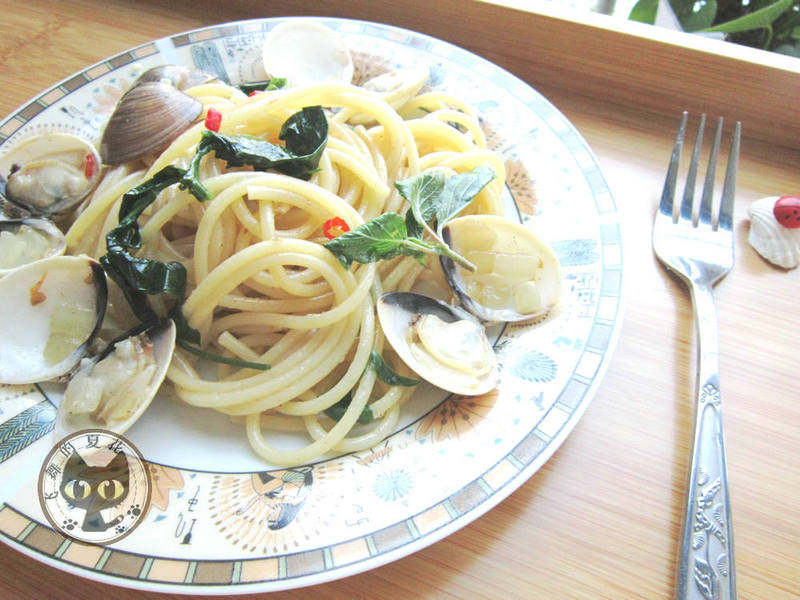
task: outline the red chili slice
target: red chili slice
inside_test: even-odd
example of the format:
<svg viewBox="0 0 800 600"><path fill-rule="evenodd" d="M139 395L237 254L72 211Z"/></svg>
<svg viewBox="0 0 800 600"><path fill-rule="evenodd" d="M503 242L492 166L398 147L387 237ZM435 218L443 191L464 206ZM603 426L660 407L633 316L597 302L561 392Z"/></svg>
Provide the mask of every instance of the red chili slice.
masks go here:
<svg viewBox="0 0 800 600"><path fill-rule="evenodd" d="M351 231L348 225L341 217L335 217L328 220L323 224L323 232L326 238L333 239L341 235L346 232Z"/></svg>
<svg viewBox="0 0 800 600"><path fill-rule="evenodd" d="M97 163L96 159L94 155L90 153L85 156L84 172L86 179L91 179L96 172L97 168Z"/></svg>
<svg viewBox="0 0 800 600"><path fill-rule="evenodd" d="M205 121L205 128L211 131L218 132L221 125L222 115L219 111L214 108L209 108L207 114Z"/></svg>

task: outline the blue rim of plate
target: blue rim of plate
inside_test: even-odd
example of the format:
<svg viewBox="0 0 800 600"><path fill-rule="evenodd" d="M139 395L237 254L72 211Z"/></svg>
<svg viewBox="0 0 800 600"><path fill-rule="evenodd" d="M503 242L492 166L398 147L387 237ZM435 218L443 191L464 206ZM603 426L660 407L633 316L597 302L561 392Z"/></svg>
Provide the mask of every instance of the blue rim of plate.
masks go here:
<svg viewBox="0 0 800 600"><path fill-rule="evenodd" d="M451 534L490 510L531 477L552 455L579 421L601 382L619 336L622 322L622 244L614 200L590 147L566 117L534 89L509 72L472 53L442 40L393 26L348 19L305 17L281 17L240 21L191 30L134 47L79 71L41 93L0 122L0 147L23 126L50 105L109 72L161 51L219 38L267 31L277 23L294 18L311 19L337 29L346 24L347 32L399 40L420 50L451 61L457 58L461 67L480 67L480 73L516 96L556 134L572 155L594 197L598 215L603 215L600 230L602 273L591 331L578 363L590 353L590 363L595 365L592 376L573 374L541 421L555 409L566 413L557 429L548 435L534 428L506 456L446 499L405 520L363 536L334 544L338 547L362 542L368 551L366 556L337 565L333 546L267 558L235 560L186 560L183 580L160 581L147 578L157 557L103 547L93 564L70 562L64 558L71 543L51 528L7 504L0 505L0 539L21 552L61 570L106 583L144 590L198 594L234 594L283 590L326 582L384 565L423 548ZM254 563L271 576L245 581L242 576L245 571L257 572ZM40 426L32 443L48 431ZM425 516L426 530L423 534L417 524ZM612 264L606 265L606 255L618 257ZM44 397L34 408L50 404ZM437 519L432 527L429 516L435 512ZM589 159L579 163L576 152Z"/></svg>

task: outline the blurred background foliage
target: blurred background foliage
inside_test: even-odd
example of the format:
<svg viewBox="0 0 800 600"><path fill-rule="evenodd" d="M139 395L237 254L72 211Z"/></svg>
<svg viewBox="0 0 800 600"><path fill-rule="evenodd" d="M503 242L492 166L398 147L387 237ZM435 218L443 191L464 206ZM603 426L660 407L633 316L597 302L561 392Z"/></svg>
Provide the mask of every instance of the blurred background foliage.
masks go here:
<svg viewBox="0 0 800 600"><path fill-rule="evenodd" d="M683 31L712 35L736 43L789 55L800 58L800 0L638 0L628 11L623 2L619 2L614 12L620 15L620 9L626 10L629 19L654 24L659 11L672 11Z"/></svg>

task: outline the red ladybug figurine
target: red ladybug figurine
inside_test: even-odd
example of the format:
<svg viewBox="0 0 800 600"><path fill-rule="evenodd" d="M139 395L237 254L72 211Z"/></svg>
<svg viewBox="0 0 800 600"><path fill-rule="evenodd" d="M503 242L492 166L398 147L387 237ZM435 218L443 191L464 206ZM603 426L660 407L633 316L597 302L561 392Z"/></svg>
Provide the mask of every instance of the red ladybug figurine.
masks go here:
<svg viewBox="0 0 800 600"><path fill-rule="evenodd" d="M773 213L777 221L783 226L791 229L800 228L800 198L789 196L782 196L776 201L773 209Z"/></svg>

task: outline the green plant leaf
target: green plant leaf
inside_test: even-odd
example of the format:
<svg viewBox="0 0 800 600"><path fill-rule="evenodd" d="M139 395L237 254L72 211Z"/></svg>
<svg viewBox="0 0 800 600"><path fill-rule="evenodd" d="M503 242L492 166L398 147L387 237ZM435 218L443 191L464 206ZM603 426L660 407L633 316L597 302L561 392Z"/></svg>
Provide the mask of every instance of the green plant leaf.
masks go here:
<svg viewBox="0 0 800 600"><path fill-rule="evenodd" d="M286 142L285 148L249 135L236 135L228 136L207 130L203 132L197 151L180 183L181 189L187 189L200 201L208 200L212 196L199 180L199 166L203 157L211 151L215 152L216 158L225 160L228 167L238 167L248 165L259 171L273 169L290 176L306 180L316 171L327 141L328 133L328 122L323 110L320 106L304 108L291 116L283 125L279 137Z"/></svg>
<svg viewBox="0 0 800 600"><path fill-rule="evenodd" d="M420 227L425 223L429 223L437 214L437 203L445 184L444 174L440 171L430 171L394 183L400 193L409 203L414 216Z"/></svg>
<svg viewBox="0 0 800 600"><path fill-rule="evenodd" d="M658 8L659 0L638 0L638 1L631 10L631 11L627 19L653 25L654 24Z"/></svg>
<svg viewBox="0 0 800 600"><path fill-rule="evenodd" d="M778 0L772 4L756 11L733 20L710 27L698 30L704 32L716 32L733 33L769 27L786 10L792 5L793 0Z"/></svg>
<svg viewBox="0 0 800 600"><path fill-rule="evenodd" d="M286 84L286 78L271 78L271 79L259 81L243 83L238 86L242 92L249 95L254 91L270 91L283 88Z"/></svg>
<svg viewBox="0 0 800 600"><path fill-rule="evenodd" d="M421 239L424 235L424 228L419 223L414 215L413 210L409 208L407 212L406 211L405 222L408 236L417 238Z"/></svg>
<svg viewBox="0 0 800 600"><path fill-rule="evenodd" d="M101 265L108 276L119 286L135 315L144 322L150 322L157 318L149 306L145 296L163 293L182 299L185 293L186 283L186 269L180 262L164 262L135 256L134 252L141 247L141 238L137 219L141 214L155 199L162 190L178 182L185 170L172 166L168 166L158 172L150 179L142 183L124 194L119 213L119 224L106 235L107 253L100 258Z"/></svg>
<svg viewBox="0 0 800 600"><path fill-rule="evenodd" d="M199 348L193 346L184 340L178 337L176 344L183 349L198 356L214 362L235 366L260 370L268 370L272 367L265 363L260 363L242 360L237 358L227 357L208 352Z"/></svg>
<svg viewBox="0 0 800 600"><path fill-rule="evenodd" d="M494 170L487 166L479 166L468 172L454 175L447 179L443 189L436 203L437 230L440 235L445 224L454 217L473 200L476 195L496 176Z"/></svg>
<svg viewBox="0 0 800 600"><path fill-rule="evenodd" d="M397 214L389 212L381 215L343 234L324 244L327 249L333 253L346 269L354 262L367 263L396 257L402 255L411 256L420 259L424 257L424 252L434 252L434 245L422 241L415 238L408 238L405 220Z"/></svg>
<svg viewBox="0 0 800 600"><path fill-rule="evenodd" d="M125 193L122 200L118 217L119 223L128 222L135 222L142 213L155 199L159 193L171 185L180 181L186 171L171 165L160 170L149 179Z"/></svg>
<svg viewBox="0 0 800 600"><path fill-rule="evenodd" d="M782 54L795 57L800 58L800 44L796 43L785 43L775 47L773 51Z"/></svg>
<svg viewBox="0 0 800 600"><path fill-rule="evenodd" d="M353 400L349 391L341 400L324 411L327 416L336 421L340 420ZM374 419L374 414L369 406L365 406L357 421L363 424L372 422Z"/></svg>
<svg viewBox="0 0 800 600"><path fill-rule="evenodd" d="M369 361L369 366L375 370L378 379L389 385L396 386L412 387L421 383L421 380L409 378L400 375L393 370L376 350L372 350Z"/></svg>
<svg viewBox="0 0 800 600"><path fill-rule="evenodd" d="M670 4L684 31L691 32L699 31L712 25L716 16L718 7L717 0L670 0Z"/></svg>

